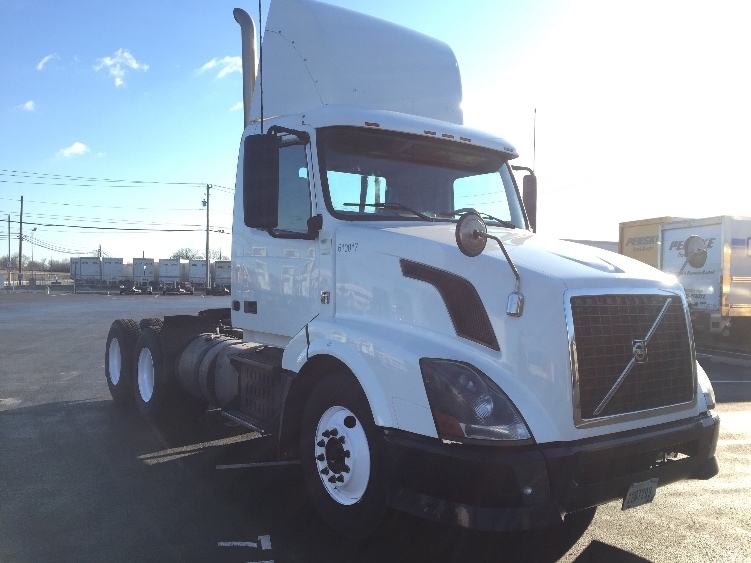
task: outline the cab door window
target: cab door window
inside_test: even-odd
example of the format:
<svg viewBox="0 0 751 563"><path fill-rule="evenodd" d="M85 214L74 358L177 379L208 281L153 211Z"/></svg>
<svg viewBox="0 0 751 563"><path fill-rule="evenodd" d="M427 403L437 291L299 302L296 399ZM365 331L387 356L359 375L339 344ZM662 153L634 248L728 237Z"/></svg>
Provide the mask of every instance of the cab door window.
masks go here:
<svg viewBox="0 0 751 563"><path fill-rule="evenodd" d="M275 231L283 233L297 233L306 234L308 230L307 221L311 216L311 203L308 173L308 166L305 146L300 144L294 144L281 147L279 155L279 185L278 224Z"/></svg>

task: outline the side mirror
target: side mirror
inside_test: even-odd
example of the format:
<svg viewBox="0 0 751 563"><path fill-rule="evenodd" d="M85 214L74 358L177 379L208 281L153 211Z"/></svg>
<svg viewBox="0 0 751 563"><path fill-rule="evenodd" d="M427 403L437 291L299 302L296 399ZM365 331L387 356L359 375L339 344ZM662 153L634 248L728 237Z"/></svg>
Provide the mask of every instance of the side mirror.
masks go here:
<svg viewBox="0 0 751 563"><path fill-rule="evenodd" d="M321 214L318 214L307 219L307 238L313 240L317 238L319 233L323 226L323 218Z"/></svg>
<svg viewBox="0 0 751 563"><path fill-rule="evenodd" d="M536 176L532 174L528 174L523 177L523 193L522 197L532 232L536 232L537 195L537 180Z"/></svg>
<svg viewBox="0 0 751 563"><path fill-rule="evenodd" d="M243 167L243 204L245 225L252 228L267 229L275 229L278 225L279 175L279 157L280 141L276 135L249 135L244 142Z"/></svg>

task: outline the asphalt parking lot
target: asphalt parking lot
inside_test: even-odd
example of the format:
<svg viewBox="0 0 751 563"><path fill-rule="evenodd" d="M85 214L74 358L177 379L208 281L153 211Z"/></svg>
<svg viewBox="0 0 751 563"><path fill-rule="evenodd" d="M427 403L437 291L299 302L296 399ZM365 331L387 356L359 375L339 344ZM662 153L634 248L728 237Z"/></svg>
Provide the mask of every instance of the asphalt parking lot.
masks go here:
<svg viewBox="0 0 751 563"><path fill-rule="evenodd" d="M562 561L588 562L751 561L751 366L700 359L715 384L722 424L718 455L721 473L712 480L683 482L659 489L654 503L622 513L619 502L601 507L582 537L547 534L503 535L451 530L398 514L391 514L386 524L365 542L348 542L334 535L317 516L306 496L298 465L266 465L274 442L232 424L216 411L207 412L194 427L168 433L142 421L136 413L112 403L104 376L104 347L109 326L116 317L142 318L194 313L202 309L229 306L228 297L166 296L46 295L41 293L20 295L0 294L0 562L74 561L225 561L229 562L388 561Z"/></svg>

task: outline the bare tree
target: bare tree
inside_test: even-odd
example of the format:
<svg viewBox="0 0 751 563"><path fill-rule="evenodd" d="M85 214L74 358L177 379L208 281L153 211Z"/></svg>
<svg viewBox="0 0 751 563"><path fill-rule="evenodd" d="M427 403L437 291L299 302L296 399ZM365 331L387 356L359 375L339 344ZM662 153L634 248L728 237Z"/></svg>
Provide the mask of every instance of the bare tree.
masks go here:
<svg viewBox="0 0 751 563"><path fill-rule="evenodd" d="M185 247L186 248L181 248L174 252L169 258L175 260L180 259L189 259L187 260L196 259L202 259L203 257L199 252L193 249Z"/></svg>

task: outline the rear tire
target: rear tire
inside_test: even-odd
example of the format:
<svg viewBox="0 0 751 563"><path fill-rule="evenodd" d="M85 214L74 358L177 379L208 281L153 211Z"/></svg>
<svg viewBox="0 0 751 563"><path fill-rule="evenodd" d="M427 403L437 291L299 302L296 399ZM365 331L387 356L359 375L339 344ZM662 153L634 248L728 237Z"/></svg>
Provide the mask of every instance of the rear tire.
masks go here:
<svg viewBox="0 0 751 563"><path fill-rule="evenodd" d="M133 357L133 388L136 406L143 417L150 422L155 422L160 416L168 391L168 383L165 377L163 366L163 357L159 335L161 327L148 325L143 327L137 341Z"/></svg>
<svg viewBox="0 0 751 563"><path fill-rule="evenodd" d="M381 446L381 438L376 429L368 402L357 381L348 373L327 375L314 387L303 412L300 447L303 473L308 491L315 507L327 524L340 534L353 539L363 539L376 531L386 512L389 488L388 472Z"/></svg>
<svg viewBox="0 0 751 563"><path fill-rule="evenodd" d="M138 324L133 319L118 319L113 322L107 337L105 352L105 375L112 398L117 404L133 404L132 384L133 360L134 351L140 331Z"/></svg>
<svg viewBox="0 0 751 563"><path fill-rule="evenodd" d="M160 336L162 321L158 319L144 319L141 323L142 329L136 344L133 357L133 393L137 409L148 422L178 426L192 422L205 413L208 406L206 402L192 396L181 388L170 371L166 371Z"/></svg>

